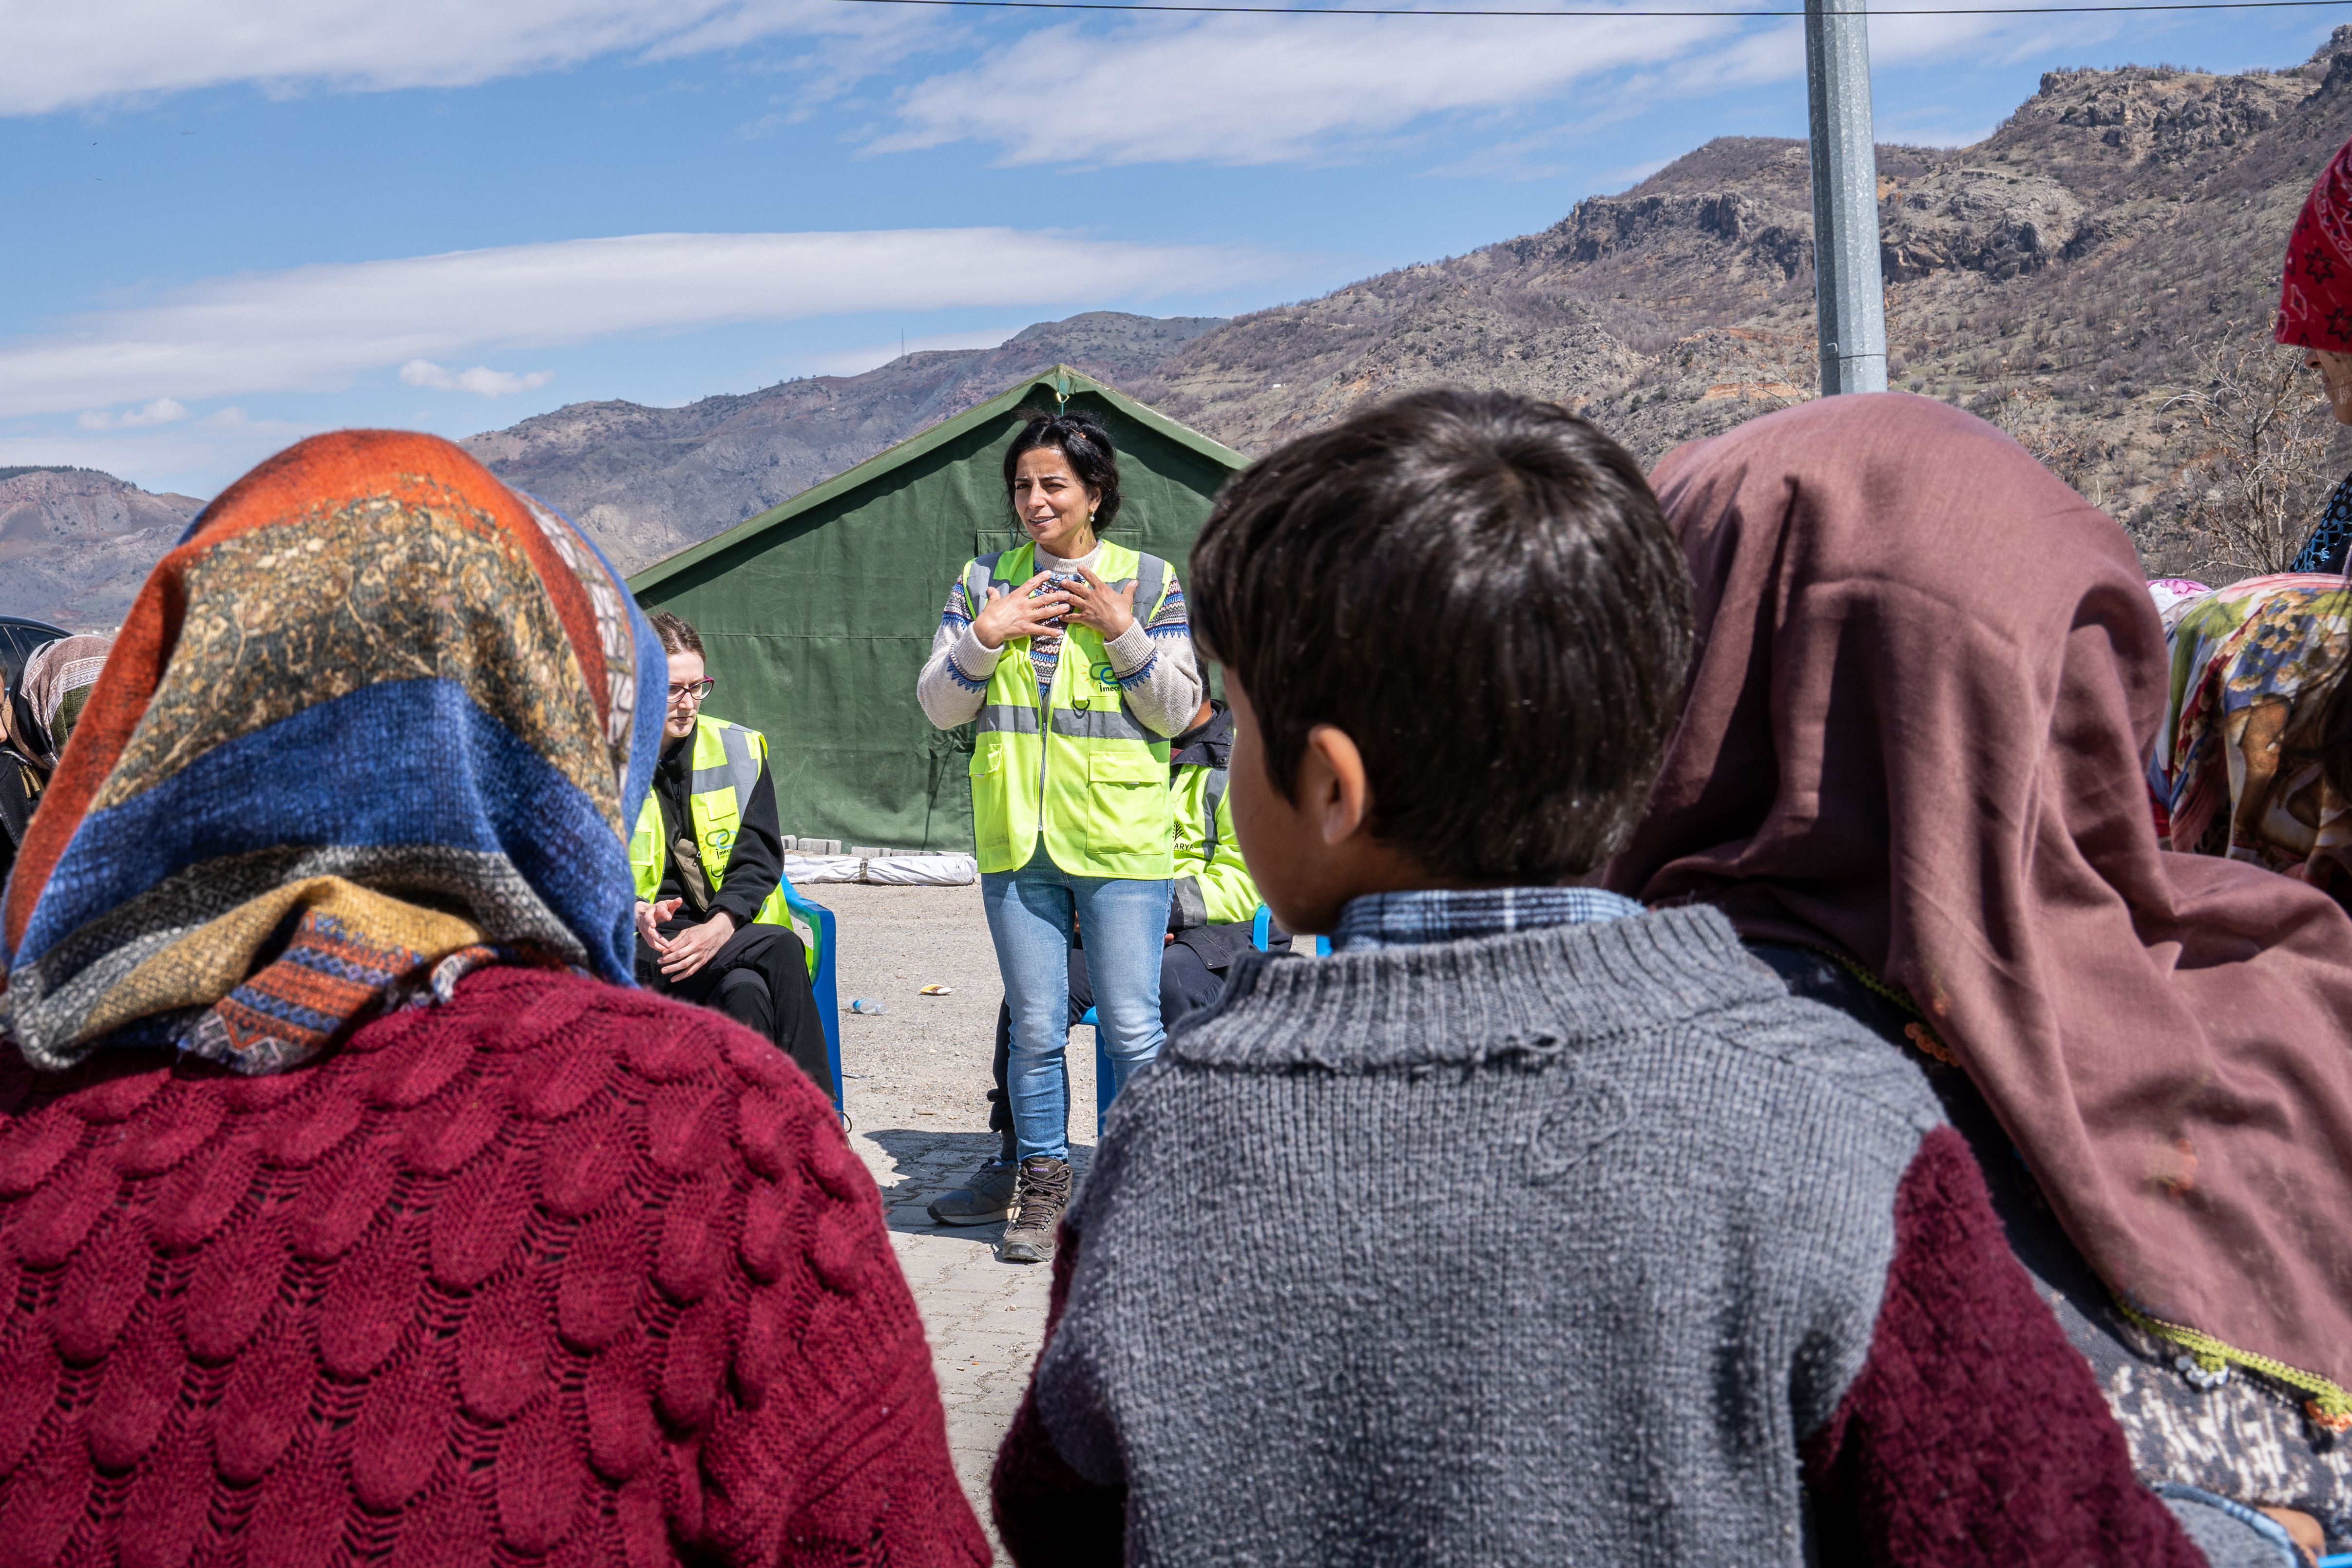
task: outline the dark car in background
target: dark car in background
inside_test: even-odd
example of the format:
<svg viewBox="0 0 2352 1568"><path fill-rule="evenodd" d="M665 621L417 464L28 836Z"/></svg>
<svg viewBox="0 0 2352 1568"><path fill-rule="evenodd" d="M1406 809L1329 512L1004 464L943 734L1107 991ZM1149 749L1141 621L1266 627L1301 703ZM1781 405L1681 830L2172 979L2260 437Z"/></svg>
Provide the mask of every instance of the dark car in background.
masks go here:
<svg viewBox="0 0 2352 1568"><path fill-rule="evenodd" d="M70 635L63 628L28 617L0 616L0 690L13 684L26 658L40 644Z"/></svg>

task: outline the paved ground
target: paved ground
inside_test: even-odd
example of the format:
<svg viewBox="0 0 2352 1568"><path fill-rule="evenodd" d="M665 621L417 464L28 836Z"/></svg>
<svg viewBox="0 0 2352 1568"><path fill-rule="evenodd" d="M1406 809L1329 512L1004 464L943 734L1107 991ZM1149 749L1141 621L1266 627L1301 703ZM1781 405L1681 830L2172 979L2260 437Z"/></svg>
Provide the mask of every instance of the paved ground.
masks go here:
<svg viewBox="0 0 2352 1568"><path fill-rule="evenodd" d="M1022 1394L1042 1334L1050 1267L1000 1265L992 1254L1003 1226L955 1229L932 1225L925 1209L931 1198L958 1185L995 1147L984 1101L1001 984L975 887L952 889L816 885L804 892L837 913L840 1005L863 996L884 1004L882 1016L842 1015L845 1102L852 1119L852 1141L881 1188L898 1255L924 1316L948 1415L949 1436L961 1479L984 1522L988 1468ZM1080 1027L1071 1037L1073 1157L1081 1177L1095 1138L1092 1030ZM920 997L919 988L933 982L953 987L951 997Z"/></svg>

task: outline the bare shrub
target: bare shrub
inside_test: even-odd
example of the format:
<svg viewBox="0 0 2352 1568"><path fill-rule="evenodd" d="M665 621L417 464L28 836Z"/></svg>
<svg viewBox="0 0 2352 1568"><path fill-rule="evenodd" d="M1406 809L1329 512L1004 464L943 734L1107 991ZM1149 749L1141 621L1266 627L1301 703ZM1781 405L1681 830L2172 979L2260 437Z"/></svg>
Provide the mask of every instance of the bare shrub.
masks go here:
<svg viewBox="0 0 2352 1568"><path fill-rule="evenodd" d="M2031 385L2008 388L1978 399L1976 409L2069 486L2081 493L2105 453L2105 444L2086 429L2084 422L2069 417L2060 396L2044 387Z"/></svg>
<svg viewBox="0 0 2352 1568"><path fill-rule="evenodd" d="M1698 334L1694 342L1696 356L1686 356L1684 363L1710 382L1706 396L1737 398L1749 415L1776 411L1818 396L1819 367L1817 341L1812 336L1742 330Z"/></svg>
<svg viewBox="0 0 2352 1568"><path fill-rule="evenodd" d="M2272 343L2266 325L2259 331L2238 331L2198 353L2200 387L2172 395L2163 406L2181 416L2175 450L2188 448L2176 483L2186 503L2182 522L2216 565L2252 574L2280 572L2290 566L2324 508L2332 483L2324 466L2334 430L2330 407L2316 380L2303 370L2303 351Z"/></svg>

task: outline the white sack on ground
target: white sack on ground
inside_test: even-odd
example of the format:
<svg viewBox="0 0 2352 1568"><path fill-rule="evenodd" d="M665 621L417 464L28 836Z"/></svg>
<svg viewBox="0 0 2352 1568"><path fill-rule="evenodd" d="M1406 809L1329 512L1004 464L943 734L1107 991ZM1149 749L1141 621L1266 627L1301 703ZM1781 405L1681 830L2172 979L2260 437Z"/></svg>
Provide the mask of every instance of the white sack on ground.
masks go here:
<svg viewBox="0 0 2352 1568"><path fill-rule="evenodd" d="M867 858L864 863L864 880L876 884L951 886L970 885L977 879L976 858L969 854L907 854Z"/></svg>
<svg viewBox="0 0 2352 1568"><path fill-rule="evenodd" d="M861 879L861 862L857 858L846 856L804 856L787 852L784 860L784 873L795 887L824 883L857 882Z"/></svg>

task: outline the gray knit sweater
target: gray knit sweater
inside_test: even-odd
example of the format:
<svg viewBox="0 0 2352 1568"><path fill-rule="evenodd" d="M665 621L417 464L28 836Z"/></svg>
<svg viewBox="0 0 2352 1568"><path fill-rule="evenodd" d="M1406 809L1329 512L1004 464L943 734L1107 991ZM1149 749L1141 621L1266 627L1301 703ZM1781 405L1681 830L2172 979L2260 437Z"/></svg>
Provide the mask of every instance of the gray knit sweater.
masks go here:
<svg viewBox="0 0 2352 1568"><path fill-rule="evenodd" d="M1066 1218L1054 1326L997 1471L998 1520L1016 1560L1208 1563L1798 1563L1806 1558L1808 1483L1837 1510L1836 1540L1905 1561L2201 1562L2157 1500L2137 1487L2095 1386L2006 1253L1970 1163L1913 1064L1840 1014L1790 996L1713 910L1691 908L1615 921L1307 960L1246 956L1216 1006L1186 1021L1114 1107L1094 1168ZM1986 1412L2051 1430L2058 1460L2028 1440L2021 1478L1997 1454L1949 1452L1946 1354L1982 1379L1987 1332L2026 1350L1958 1426L1981 1428ZM1960 1521L1979 1547L1949 1554L1950 1512L1905 1522L1920 1493L1974 1495L1960 1470L2000 1497ZM1918 1284L1896 1286L1901 1233L1931 1226ZM1864 1375L1890 1332L1913 1336L1882 1376ZM1927 1312L1896 1312L1881 1302L1916 1293ZM1927 1172L1924 1145L1960 1154ZM2015 1544L2051 1536L2055 1556Z"/></svg>

